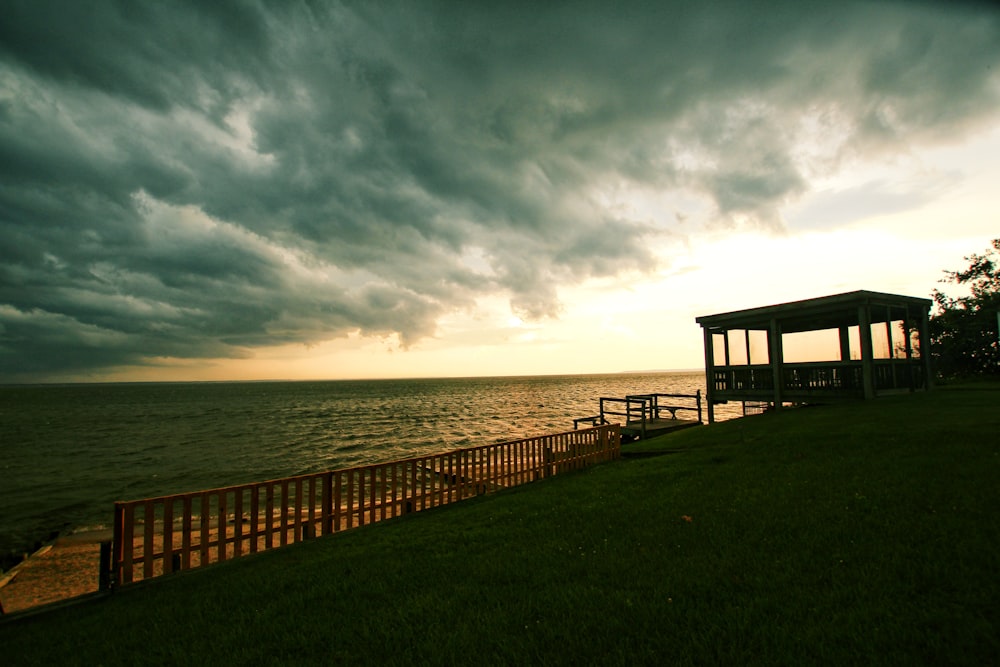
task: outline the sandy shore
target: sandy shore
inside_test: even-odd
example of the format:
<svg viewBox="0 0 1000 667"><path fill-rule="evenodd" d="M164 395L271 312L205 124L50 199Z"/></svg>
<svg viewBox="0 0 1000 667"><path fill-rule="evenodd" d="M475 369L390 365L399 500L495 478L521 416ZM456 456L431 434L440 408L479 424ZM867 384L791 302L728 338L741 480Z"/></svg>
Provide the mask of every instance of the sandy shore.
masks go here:
<svg viewBox="0 0 1000 667"><path fill-rule="evenodd" d="M111 539L110 531L77 534L59 538L51 545L44 547L3 575L5 582L0 587L0 604L4 613L12 613L98 591L100 552L99 542Z"/></svg>

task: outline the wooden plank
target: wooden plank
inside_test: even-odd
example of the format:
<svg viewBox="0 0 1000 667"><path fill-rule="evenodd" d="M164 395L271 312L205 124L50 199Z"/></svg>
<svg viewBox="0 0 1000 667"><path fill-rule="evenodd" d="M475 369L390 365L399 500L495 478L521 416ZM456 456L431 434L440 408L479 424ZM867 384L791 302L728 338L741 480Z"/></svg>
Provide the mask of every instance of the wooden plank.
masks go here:
<svg viewBox="0 0 1000 667"><path fill-rule="evenodd" d="M399 481L397 514L407 514L412 506L412 502L409 496L410 489L409 485L410 471L412 464L406 461L399 462ZM395 481L394 483L394 494L395 492Z"/></svg>
<svg viewBox="0 0 1000 667"><path fill-rule="evenodd" d="M379 481L381 466L372 466L370 469L370 479L371 483L370 496L370 522L373 523L378 520L379 501L381 497L381 490Z"/></svg>
<svg viewBox="0 0 1000 667"><path fill-rule="evenodd" d="M536 481L540 476L541 467L539 464L539 453L537 450L538 441L533 439L524 441L528 452L528 463L530 472L529 481Z"/></svg>
<svg viewBox="0 0 1000 667"><path fill-rule="evenodd" d="M483 481L486 486L487 490L492 488L494 479L493 475L495 468L494 454L495 454L497 448L491 446L484 451L485 456Z"/></svg>
<svg viewBox="0 0 1000 667"><path fill-rule="evenodd" d="M421 458L415 468L415 472L419 472L420 482L420 509L422 510L427 508L427 486L426 463L426 458Z"/></svg>
<svg viewBox="0 0 1000 667"><path fill-rule="evenodd" d="M312 537L314 532L316 508L316 488L320 478L314 476L309 478L308 483L307 510L308 517L306 537Z"/></svg>
<svg viewBox="0 0 1000 667"><path fill-rule="evenodd" d="M303 505L304 493L303 486L304 480L298 479L294 481L295 490L294 495L294 514L292 523L293 527L293 542L297 542L301 541L303 534Z"/></svg>
<svg viewBox="0 0 1000 667"><path fill-rule="evenodd" d="M500 450L501 468L501 473L503 477L505 486L509 487L512 483L510 459L510 449L513 445L506 443L499 446Z"/></svg>
<svg viewBox="0 0 1000 667"><path fill-rule="evenodd" d="M321 515L322 530L322 534L326 535L333 532L332 520L333 514L333 477L334 473L328 472L323 475Z"/></svg>
<svg viewBox="0 0 1000 667"><path fill-rule="evenodd" d="M390 517L395 518L399 513L398 505L397 486L398 479L397 474L397 469L400 464L396 463L390 463L390 476L389 480L390 488L389 498L391 511L390 512Z"/></svg>
<svg viewBox="0 0 1000 667"><path fill-rule="evenodd" d="M468 449L463 449L461 455L461 473L463 480L463 484L464 490L462 496L464 498L472 496L474 487L474 475L472 471L472 460L473 452Z"/></svg>
<svg viewBox="0 0 1000 667"><path fill-rule="evenodd" d="M259 485L253 485L250 489L250 521L249 540L250 538L249 549L249 553L256 553L258 549L260 511L259 502Z"/></svg>
<svg viewBox="0 0 1000 667"><path fill-rule="evenodd" d="M410 461L404 464L403 485L402 495L406 504L404 511L411 512L417 510L416 501L416 465L414 461Z"/></svg>
<svg viewBox="0 0 1000 667"><path fill-rule="evenodd" d="M243 533L244 495L245 489L242 487L234 492L234 534L233 538L234 552L234 557L238 557L242 555L244 538Z"/></svg>
<svg viewBox="0 0 1000 667"><path fill-rule="evenodd" d="M209 500L210 494L209 490L200 494L200 507L199 505L200 518L199 566L206 566L209 562L210 528L211 519L210 504Z"/></svg>
<svg viewBox="0 0 1000 667"><path fill-rule="evenodd" d="M127 503L123 506L122 521L122 555L121 559L122 565L122 572L121 583L132 583L134 575L133 570L134 548L134 503Z"/></svg>
<svg viewBox="0 0 1000 667"><path fill-rule="evenodd" d="M385 520L389 517L387 513L388 509L387 505L389 497L388 494L388 465L379 466L380 488L380 497L381 505L379 515L380 520Z"/></svg>
<svg viewBox="0 0 1000 667"><path fill-rule="evenodd" d="M441 470L444 465L444 458L439 455L430 456L430 466L424 471L429 483L431 495L429 503L432 508L443 504L443 496L444 490L443 481L440 475L435 472Z"/></svg>
<svg viewBox="0 0 1000 667"><path fill-rule="evenodd" d="M462 485L460 466L460 452L454 452L449 455L449 470L448 481L450 485L449 502L461 499L461 483Z"/></svg>
<svg viewBox="0 0 1000 667"><path fill-rule="evenodd" d="M493 478L498 485L503 486L507 486L505 458L504 454L506 447L505 445L495 445L493 458L494 462L494 467Z"/></svg>
<svg viewBox="0 0 1000 667"><path fill-rule="evenodd" d="M478 496L485 488L485 457L488 451L478 448L471 451L471 460L473 483L473 493Z"/></svg>
<svg viewBox="0 0 1000 667"><path fill-rule="evenodd" d="M519 474L518 483L523 484L530 481L529 459L528 452L528 445L524 440L518 442L518 464Z"/></svg>
<svg viewBox="0 0 1000 667"><path fill-rule="evenodd" d="M420 460L419 471L422 491L421 498L421 509L426 509L434 506L434 497L435 489L434 485L436 477L431 477L429 471L434 464L434 457L425 457Z"/></svg>
<svg viewBox="0 0 1000 667"><path fill-rule="evenodd" d="M155 517L155 512L154 501L148 500L143 503L143 515L144 519L143 532L143 579L151 578L153 573L154 555Z"/></svg>
<svg viewBox="0 0 1000 667"><path fill-rule="evenodd" d="M349 529L353 527L354 523L354 504L355 490L354 475L357 469L352 469L345 472L347 486L346 523L346 527Z"/></svg>
<svg viewBox="0 0 1000 667"><path fill-rule="evenodd" d="M365 525L365 498L366 500L365 470L362 468L358 470L358 478L357 483L358 487L357 491L358 519L358 525L361 526Z"/></svg>
<svg viewBox="0 0 1000 667"><path fill-rule="evenodd" d="M523 472L522 483L528 483L533 481L533 462L531 454L531 442L522 439L521 444L523 464L522 467Z"/></svg>
<svg viewBox="0 0 1000 667"><path fill-rule="evenodd" d="M446 455L447 463L447 473L445 481L446 482L448 491L447 496L447 502L450 503L455 500L457 473L456 453L451 452Z"/></svg>
<svg viewBox="0 0 1000 667"><path fill-rule="evenodd" d="M508 487L516 485L517 481L515 476L516 468L516 450L517 446L514 442L503 445L503 454L506 483Z"/></svg>
<svg viewBox="0 0 1000 667"><path fill-rule="evenodd" d="M504 463L506 471L507 487L518 485L516 455L518 446L516 442L512 442L504 445Z"/></svg>
<svg viewBox="0 0 1000 667"><path fill-rule="evenodd" d="M171 498L163 501L163 569L164 573L171 573L173 570L173 554L174 550L173 541L174 537L173 524L173 514L174 500Z"/></svg>
<svg viewBox="0 0 1000 667"><path fill-rule="evenodd" d="M113 590L121 583L121 566L124 548L123 546L124 538L123 524L124 520L124 505L120 502L115 502L114 507L114 520L112 528L112 549L110 566L111 574L108 587Z"/></svg>
<svg viewBox="0 0 1000 667"><path fill-rule="evenodd" d="M265 542L265 549L270 549L273 547L274 517L274 483L267 483L265 492L266 500L264 532Z"/></svg>
<svg viewBox="0 0 1000 667"><path fill-rule="evenodd" d="M334 499L333 512L334 530L338 532L341 528L342 511L343 473L335 473L334 486Z"/></svg>
<svg viewBox="0 0 1000 667"><path fill-rule="evenodd" d="M182 523L181 568L186 569L191 568L192 536L192 495L184 495L182 502Z"/></svg>
<svg viewBox="0 0 1000 667"><path fill-rule="evenodd" d="M228 511L228 491L220 491L217 495L218 499L217 514L217 522L218 526L216 542L217 550L217 561L222 562L226 560L227 556Z"/></svg>
<svg viewBox="0 0 1000 667"><path fill-rule="evenodd" d="M281 492L280 521L280 526L279 545L283 547L288 544L289 516L289 479L283 479L280 486Z"/></svg>

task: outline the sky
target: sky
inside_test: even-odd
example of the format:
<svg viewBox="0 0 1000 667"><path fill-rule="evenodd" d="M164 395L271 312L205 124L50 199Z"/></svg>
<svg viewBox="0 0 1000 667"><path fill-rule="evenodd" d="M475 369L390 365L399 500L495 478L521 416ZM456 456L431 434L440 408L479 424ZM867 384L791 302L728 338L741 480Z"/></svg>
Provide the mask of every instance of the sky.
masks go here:
<svg viewBox="0 0 1000 667"><path fill-rule="evenodd" d="M312 379L559 374L702 368L702 333L694 317L860 289L929 297L947 271L1000 235L1000 14L990 3L958 2L377 2L75 2L6 0L0 30L0 382Z"/></svg>

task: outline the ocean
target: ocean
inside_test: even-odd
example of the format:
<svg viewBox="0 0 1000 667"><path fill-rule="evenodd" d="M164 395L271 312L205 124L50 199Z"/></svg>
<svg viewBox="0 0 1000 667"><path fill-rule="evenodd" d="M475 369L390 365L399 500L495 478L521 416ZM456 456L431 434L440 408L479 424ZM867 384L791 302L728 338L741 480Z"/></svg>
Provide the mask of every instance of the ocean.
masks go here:
<svg viewBox="0 0 1000 667"><path fill-rule="evenodd" d="M53 535L106 527L113 517L113 502L191 491L379 462L573 429L573 419L599 413L599 398L651 392L692 394L704 389L704 372L686 372L475 378L266 382L130 383L0 386L0 555L24 552ZM716 419L739 416L740 405L717 406Z"/></svg>

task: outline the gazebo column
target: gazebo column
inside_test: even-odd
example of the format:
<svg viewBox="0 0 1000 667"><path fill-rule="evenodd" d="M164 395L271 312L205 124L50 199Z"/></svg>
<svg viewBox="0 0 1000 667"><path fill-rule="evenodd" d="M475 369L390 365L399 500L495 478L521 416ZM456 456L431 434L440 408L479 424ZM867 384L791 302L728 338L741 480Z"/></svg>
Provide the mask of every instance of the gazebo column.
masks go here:
<svg viewBox="0 0 1000 667"><path fill-rule="evenodd" d="M865 400L875 397L874 380L874 369L871 327L870 306L864 305L858 307L858 315L861 351L862 369L862 383Z"/></svg>
<svg viewBox="0 0 1000 667"><path fill-rule="evenodd" d="M774 409L781 409L783 401L783 350L781 336L781 327L779 321L775 318L771 318L768 332L768 342L769 362L772 371L773 393Z"/></svg>
<svg viewBox="0 0 1000 667"><path fill-rule="evenodd" d="M839 381L839 388L842 390L850 385L851 381L849 378L850 368L845 364L850 361L850 335L849 326L839 326L838 332L841 364L835 369L836 376Z"/></svg>
<svg viewBox="0 0 1000 667"><path fill-rule="evenodd" d="M714 362L713 335L710 327L703 327L706 377L706 394L708 423L714 423Z"/></svg>
<svg viewBox="0 0 1000 667"><path fill-rule="evenodd" d="M893 390L899 388L898 384L896 358L895 353L894 340L892 328L892 313L891 306L886 305L886 323L887 352L889 363L889 369L891 376L891 386Z"/></svg>
<svg viewBox="0 0 1000 667"><path fill-rule="evenodd" d="M850 338L849 327L845 326L840 326L839 331L840 362L846 362L850 361Z"/></svg>

